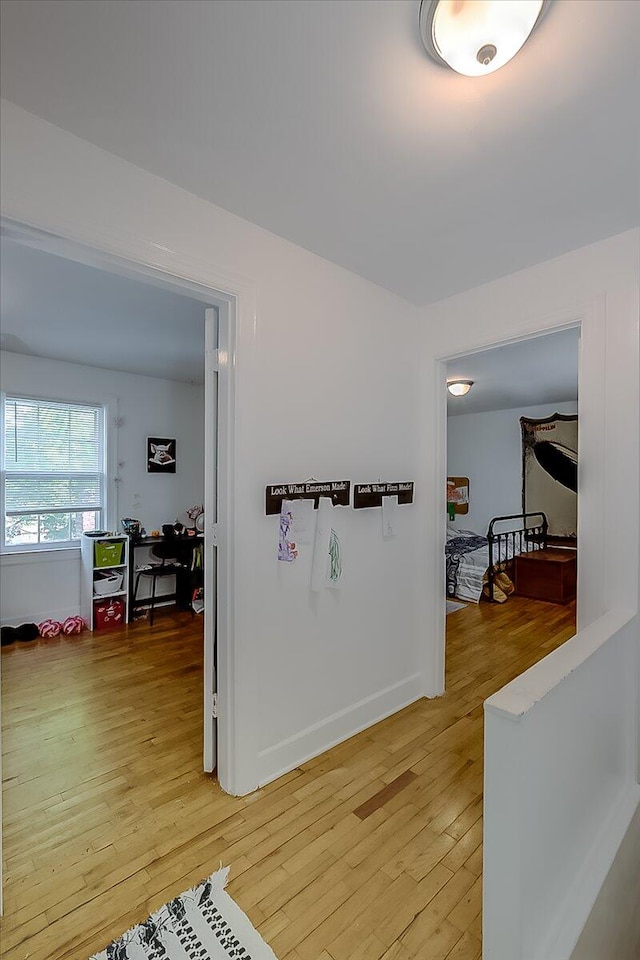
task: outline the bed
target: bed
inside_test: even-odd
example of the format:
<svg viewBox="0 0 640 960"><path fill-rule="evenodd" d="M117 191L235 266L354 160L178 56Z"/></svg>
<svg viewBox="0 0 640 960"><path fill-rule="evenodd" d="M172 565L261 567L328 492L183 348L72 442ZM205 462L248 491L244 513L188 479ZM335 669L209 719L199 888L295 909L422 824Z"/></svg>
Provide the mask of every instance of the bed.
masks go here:
<svg viewBox="0 0 640 960"><path fill-rule="evenodd" d="M488 599L493 600L494 594L495 576L503 569L509 574L513 565L513 558L520 554L547 547L548 522L543 512L498 517L491 519L486 536L470 530L461 529L452 524L448 524L445 548L447 597L478 603L486 583Z"/></svg>

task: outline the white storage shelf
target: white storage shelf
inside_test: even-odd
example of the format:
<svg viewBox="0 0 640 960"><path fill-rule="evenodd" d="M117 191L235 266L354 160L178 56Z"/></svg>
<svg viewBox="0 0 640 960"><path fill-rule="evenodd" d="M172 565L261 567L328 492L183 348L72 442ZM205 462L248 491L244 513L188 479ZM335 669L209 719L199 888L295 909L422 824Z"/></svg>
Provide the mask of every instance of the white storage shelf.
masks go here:
<svg viewBox="0 0 640 960"><path fill-rule="evenodd" d="M82 568L81 587L81 614L92 631L98 628L96 622L96 607L108 600L115 598L123 599L124 604L124 612L123 623L128 622L130 617L128 593L129 572L129 538L125 535L107 535L95 537L84 534L81 543ZM106 542L122 544L122 562L105 566L96 564L96 544ZM97 574L111 572L122 574L122 585L117 591L101 594L95 592L94 583Z"/></svg>

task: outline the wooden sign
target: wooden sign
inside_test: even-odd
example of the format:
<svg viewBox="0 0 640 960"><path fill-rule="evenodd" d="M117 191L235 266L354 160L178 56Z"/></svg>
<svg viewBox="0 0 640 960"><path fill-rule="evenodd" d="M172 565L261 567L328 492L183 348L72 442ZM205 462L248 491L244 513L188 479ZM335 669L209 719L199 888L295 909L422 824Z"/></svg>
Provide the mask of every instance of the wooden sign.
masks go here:
<svg viewBox="0 0 640 960"><path fill-rule="evenodd" d="M267 485L265 493L265 511L267 515L280 514L283 500L313 499L317 509L320 497L329 497L334 505L348 506L350 501L350 491L351 483L348 479L338 481L311 481L300 483L286 483Z"/></svg>
<svg viewBox="0 0 640 960"><path fill-rule="evenodd" d="M354 509L382 506L382 498L386 496L397 496L399 504L408 504L413 502L414 488L414 482L379 482L354 485Z"/></svg>

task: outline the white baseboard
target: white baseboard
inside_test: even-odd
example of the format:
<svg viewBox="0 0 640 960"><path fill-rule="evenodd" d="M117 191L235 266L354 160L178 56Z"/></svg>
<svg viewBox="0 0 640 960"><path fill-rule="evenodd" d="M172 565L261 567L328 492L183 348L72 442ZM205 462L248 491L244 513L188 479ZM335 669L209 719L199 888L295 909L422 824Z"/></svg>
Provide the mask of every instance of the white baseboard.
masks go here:
<svg viewBox="0 0 640 960"><path fill-rule="evenodd" d="M28 617L24 616L17 618L2 619L2 626L18 626L25 623L34 623L38 624L47 619L63 622L67 617L79 614L79 609L69 607L56 610L49 609L45 611L30 613Z"/></svg>
<svg viewBox="0 0 640 960"><path fill-rule="evenodd" d="M281 742L264 750L259 753L259 785L263 786L354 735L395 713L423 696L422 679L419 674L415 674L372 695L347 708L340 711Z"/></svg>
<svg viewBox="0 0 640 960"><path fill-rule="evenodd" d="M569 960L626 833L640 801L640 787L634 783L621 796L604 823L585 860L584 866L564 901L558 908L558 919L536 953L537 960L548 960L552 957L556 960Z"/></svg>

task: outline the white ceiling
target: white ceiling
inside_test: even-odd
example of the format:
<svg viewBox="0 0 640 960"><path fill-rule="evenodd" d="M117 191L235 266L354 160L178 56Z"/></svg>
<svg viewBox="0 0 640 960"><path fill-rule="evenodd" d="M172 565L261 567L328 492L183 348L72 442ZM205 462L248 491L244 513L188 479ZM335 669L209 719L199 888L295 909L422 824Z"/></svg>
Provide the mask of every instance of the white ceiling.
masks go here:
<svg viewBox="0 0 640 960"><path fill-rule="evenodd" d="M520 54L502 70L478 79L463 78L429 60L420 44L417 0L91 0L2 0L2 91L6 98L60 126L368 278L418 304L430 302L631 227L640 221L639 55L640 3L623 0L557 0Z"/></svg>
<svg viewBox="0 0 640 960"><path fill-rule="evenodd" d="M0 287L1 348L9 351L187 382L202 383L204 375L204 303L149 284L25 246L4 237L0 241L2 280ZM447 363L447 378L474 379L474 387L465 398L448 397L448 416L572 400L577 399L578 371L578 332L576 328L472 354Z"/></svg>
<svg viewBox="0 0 640 960"><path fill-rule="evenodd" d="M470 379L475 382L471 390L465 397L454 397L447 393L447 411L450 416L504 409L513 409L539 404L549 404L578 400L578 365L579 331L573 328L469 355L449 362L447 366L447 379Z"/></svg>
<svg viewBox="0 0 640 960"><path fill-rule="evenodd" d="M0 245L2 280L0 287L1 348L8 351L186 382L202 383L204 378L204 303L155 286L57 256L2 238Z"/></svg>

